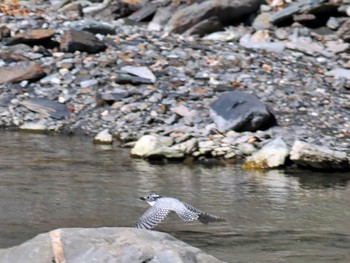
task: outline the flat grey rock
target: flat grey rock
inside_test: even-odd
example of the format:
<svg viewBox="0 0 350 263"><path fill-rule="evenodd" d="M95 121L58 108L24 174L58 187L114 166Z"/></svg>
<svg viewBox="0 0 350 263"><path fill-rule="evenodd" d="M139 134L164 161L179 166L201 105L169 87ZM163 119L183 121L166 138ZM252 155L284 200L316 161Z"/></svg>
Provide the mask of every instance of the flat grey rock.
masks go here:
<svg viewBox="0 0 350 263"><path fill-rule="evenodd" d="M43 98L34 98L23 101L22 104L24 106L30 110L41 114L45 117L51 117L55 119L62 119L66 117L67 117L70 112L66 106L66 105L47 99Z"/></svg>
<svg viewBox="0 0 350 263"><path fill-rule="evenodd" d="M238 0L232 1L224 0L226 1L218 0L207 0L209 1L196 2L191 5L184 8L178 10L172 17L169 21L165 29L165 31L169 32L182 33L195 25L199 23L204 19L207 19L211 17L218 17L223 24L233 23L232 22L238 19L257 10L264 1L258 0L252 0L240 1Z"/></svg>
<svg viewBox="0 0 350 263"><path fill-rule="evenodd" d="M291 18L293 15L302 13L311 9L319 6L323 3L327 1L325 0L306 0L302 1L296 2L287 7L280 10L271 15L270 20L270 22L274 23L278 23L287 19Z"/></svg>

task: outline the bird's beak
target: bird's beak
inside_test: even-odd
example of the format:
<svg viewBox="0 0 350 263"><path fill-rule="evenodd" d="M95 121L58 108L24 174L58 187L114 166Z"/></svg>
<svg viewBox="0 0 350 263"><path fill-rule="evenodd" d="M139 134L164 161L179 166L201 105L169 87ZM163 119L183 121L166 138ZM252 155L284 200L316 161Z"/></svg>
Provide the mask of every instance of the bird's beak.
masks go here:
<svg viewBox="0 0 350 263"><path fill-rule="evenodd" d="M141 200L146 200L146 198L144 197L140 197Z"/></svg>

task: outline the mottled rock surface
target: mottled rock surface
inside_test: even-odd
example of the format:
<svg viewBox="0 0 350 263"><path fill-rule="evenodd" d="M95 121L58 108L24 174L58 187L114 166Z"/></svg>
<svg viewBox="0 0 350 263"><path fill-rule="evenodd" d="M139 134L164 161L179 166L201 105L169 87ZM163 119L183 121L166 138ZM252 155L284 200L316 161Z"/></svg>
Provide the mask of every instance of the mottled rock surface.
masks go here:
<svg viewBox="0 0 350 263"><path fill-rule="evenodd" d="M222 262L196 248L186 244L165 233L131 228L96 228L92 229L72 228L67 228L63 229L59 229L39 235L21 245L5 249L0 249L0 262L5 263L14 263L18 262L35 263L66 262L72 263L115 262L126 262L130 263L149 262L167 262L171 263L192 262L198 262L217 263Z"/></svg>

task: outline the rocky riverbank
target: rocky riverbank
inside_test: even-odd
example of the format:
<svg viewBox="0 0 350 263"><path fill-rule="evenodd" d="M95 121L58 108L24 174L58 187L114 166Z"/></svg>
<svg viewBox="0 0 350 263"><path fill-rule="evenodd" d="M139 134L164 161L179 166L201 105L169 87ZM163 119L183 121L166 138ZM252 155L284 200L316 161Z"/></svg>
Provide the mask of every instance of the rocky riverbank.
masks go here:
<svg viewBox="0 0 350 263"><path fill-rule="evenodd" d="M133 155L145 157L190 158L199 159L212 157L228 160L249 157L245 167L276 167L284 165L289 160L307 167L330 170L349 170L350 136L350 75L349 34L348 29L350 8L346 1L301 1L297 2L271 1L264 5L259 1L241 1L242 5L250 3L250 8L227 6L217 6L219 1L210 0L181 4L176 1L123 1L112 4L107 1L100 5L59 2L36 5L1 5L0 20L1 51L0 56L0 126L6 128L92 134L98 142L110 143L118 141L124 146L134 147L136 141L146 135L152 135L142 139L148 146L158 146L147 153L143 146L133 148ZM231 9L243 11L238 21L226 19ZM165 10L173 10L170 21L163 21ZM208 8L206 16L192 12ZM181 24L185 13L190 24ZM214 30L209 25L222 24ZM279 161L271 161L272 156L278 156ZM301 147L299 141L307 143L307 147ZM208 18L211 8L216 11ZM308 148L307 152L295 152Z"/></svg>

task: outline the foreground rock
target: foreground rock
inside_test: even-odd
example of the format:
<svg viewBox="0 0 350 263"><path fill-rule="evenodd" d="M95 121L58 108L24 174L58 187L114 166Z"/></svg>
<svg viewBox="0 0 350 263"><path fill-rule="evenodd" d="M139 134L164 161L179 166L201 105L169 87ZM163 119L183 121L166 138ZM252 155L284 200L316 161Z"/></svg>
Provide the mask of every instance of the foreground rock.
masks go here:
<svg viewBox="0 0 350 263"><path fill-rule="evenodd" d="M296 141L293 146L291 150L290 156L291 160L301 166L317 169L324 170L333 170L350 171L350 161L345 152L334 151L328 148L306 143L301 141Z"/></svg>
<svg viewBox="0 0 350 263"><path fill-rule="evenodd" d="M178 240L171 236L165 233L129 228L95 228L91 229L73 228L68 228L64 229L58 229L47 233L41 234L26 242L18 246L0 250L0 262L5 263L14 263L19 262L34 263L67 262L71 263L114 262L126 262L130 263L137 262L167 262L171 263L192 262L204 262L209 263L222 262L198 249Z"/></svg>

